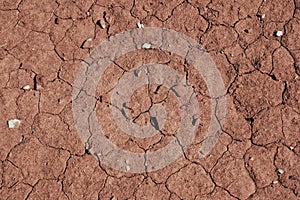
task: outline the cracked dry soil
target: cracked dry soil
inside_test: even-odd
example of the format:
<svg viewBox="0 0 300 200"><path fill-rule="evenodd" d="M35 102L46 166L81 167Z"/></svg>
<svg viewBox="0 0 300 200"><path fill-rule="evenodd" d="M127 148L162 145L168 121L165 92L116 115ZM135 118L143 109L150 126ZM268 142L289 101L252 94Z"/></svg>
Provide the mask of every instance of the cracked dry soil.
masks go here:
<svg viewBox="0 0 300 200"><path fill-rule="evenodd" d="M300 0L256 0L252 1L190 0L154 1L128 0L58 0L54 1L38 0L0 0L0 61L0 199L159 199L273 199L277 200L286 199L300 199L300 67ZM202 117L197 136L184 156L170 165L158 171L141 174L126 173L113 170L100 163L86 150L77 133L73 121L71 95L76 72L91 50L102 41L117 33L135 28L139 22L146 27L166 27L183 33L197 41L207 50L214 60L222 76L227 92L228 112L222 134L209 156L199 159L198 151L209 122L209 94L200 74L181 57L156 50L139 50L124 55L108 68L99 83L97 93L98 99L96 107L99 121L109 139L120 147L135 152L153 151L166 145L180 124L175 95L163 86L151 85L148 90L141 88L135 92L131 99L131 114L137 124L149 124L149 116L146 111L152 103L162 103L167 110L173 110L168 115L168 121L160 134L147 139L137 139L122 133L114 123L110 111L110 93L117 81L126 70L151 62L165 64L186 75L193 86L200 104ZM20 119L22 124L10 130L6 122L11 119ZM282 36L276 31L283 31Z"/></svg>

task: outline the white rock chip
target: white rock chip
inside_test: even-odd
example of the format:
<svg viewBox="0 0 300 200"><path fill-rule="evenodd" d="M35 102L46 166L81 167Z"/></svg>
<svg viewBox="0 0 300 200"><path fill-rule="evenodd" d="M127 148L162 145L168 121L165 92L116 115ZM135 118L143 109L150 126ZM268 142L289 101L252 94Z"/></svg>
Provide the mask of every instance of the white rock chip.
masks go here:
<svg viewBox="0 0 300 200"><path fill-rule="evenodd" d="M8 121L8 128L18 128L19 124L20 126L21 121L17 119L12 119Z"/></svg>
<svg viewBox="0 0 300 200"><path fill-rule="evenodd" d="M151 44L149 43L144 43L142 46L143 49L150 49L151 48Z"/></svg>
<svg viewBox="0 0 300 200"><path fill-rule="evenodd" d="M266 15L264 14L260 14L257 16L260 21L264 21L262 20L264 19Z"/></svg>
<svg viewBox="0 0 300 200"><path fill-rule="evenodd" d="M131 169L129 165L126 165L125 168L126 171L129 171Z"/></svg>
<svg viewBox="0 0 300 200"><path fill-rule="evenodd" d="M100 26L100 28L105 29L106 28L106 24L104 20L103 19L99 19L98 22Z"/></svg>
<svg viewBox="0 0 300 200"><path fill-rule="evenodd" d="M91 38L86 39L83 43L82 46L84 49L91 48L92 48L93 44L93 39Z"/></svg>
<svg viewBox="0 0 300 200"><path fill-rule="evenodd" d="M283 35L283 31L278 31L274 34L278 37L281 37Z"/></svg>
<svg viewBox="0 0 300 200"><path fill-rule="evenodd" d="M289 149L292 150L295 148L292 146L290 146Z"/></svg>
<svg viewBox="0 0 300 200"><path fill-rule="evenodd" d="M129 164L127 160L125 162L125 170L128 171L131 169Z"/></svg>
<svg viewBox="0 0 300 200"><path fill-rule="evenodd" d="M276 184L278 183L278 181L274 181L271 183Z"/></svg>
<svg viewBox="0 0 300 200"><path fill-rule="evenodd" d="M144 25L142 23L138 22L137 25L138 28L144 28Z"/></svg>
<svg viewBox="0 0 300 200"><path fill-rule="evenodd" d="M277 170L279 174L283 174L284 172L284 170L280 169Z"/></svg>
<svg viewBox="0 0 300 200"><path fill-rule="evenodd" d="M26 85L21 88L24 90L30 90L31 89L30 85Z"/></svg>

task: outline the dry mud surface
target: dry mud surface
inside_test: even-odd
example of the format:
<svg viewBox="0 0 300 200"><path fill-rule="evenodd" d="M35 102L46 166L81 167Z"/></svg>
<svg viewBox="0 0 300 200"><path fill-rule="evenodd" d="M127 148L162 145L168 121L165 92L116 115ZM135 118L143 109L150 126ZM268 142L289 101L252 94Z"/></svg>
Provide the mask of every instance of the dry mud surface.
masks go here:
<svg viewBox="0 0 300 200"><path fill-rule="evenodd" d="M108 1L100 0L0 0L0 185L0 199L169 199L270 199L275 200L286 199L295 200L300 198L300 47L300 0L256 0L252 1L190 0L159 1L117 0ZM119 78L128 70L146 63L162 63L186 75L193 86L203 114L196 138L185 154L172 164L158 171L136 174L116 171L97 161L80 139L75 128L72 111L72 85L82 62L100 42L120 32L137 28L138 22L147 27L160 27L169 28L185 34L198 42L213 58L225 84L227 103L227 117L219 139L216 145L207 157L199 158L198 151L209 122L209 94L201 75L181 57L170 53L152 49L134 51L118 58L112 65L108 67L98 85L96 110L99 122L110 140L121 148L134 152L154 151L166 145L179 125L176 97L167 88L154 85L136 90L131 99L131 116L140 125L149 123L149 116L146 112L150 105L160 103L169 111L168 119L161 133L147 139L138 139L124 134L113 121L110 110L110 92L115 86ZM12 119L18 119L22 122L14 128L8 128L8 121Z"/></svg>

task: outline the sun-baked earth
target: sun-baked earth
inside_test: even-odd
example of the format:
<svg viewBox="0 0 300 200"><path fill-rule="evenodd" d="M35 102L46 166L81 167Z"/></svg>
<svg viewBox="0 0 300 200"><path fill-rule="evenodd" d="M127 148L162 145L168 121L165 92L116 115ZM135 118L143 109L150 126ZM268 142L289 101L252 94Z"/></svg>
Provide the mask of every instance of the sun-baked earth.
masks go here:
<svg viewBox="0 0 300 200"><path fill-rule="evenodd" d="M279 200L286 199L295 200L300 198L300 32L300 0L257 0L251 1L191 0L153 1L131 0L55 0L0 0L0 184L0 199L34 200L39 199L92 199L170 199L174 200L181 199L220 199ZM118 33L136 28L139 22L146 27L165 27L181 32L197 41L213 58L225 84L228 110L226 121L219 139L216 145L207 157L199 158L199 150L210 119L210 97L201 75L181 57L154 49L134 51L121 57L106 70L98 85L96 110L99 122L109 139L120 147L135 152L153 151L164 146L169 142L180 123L175 95L166 88L153 85L136 90L130 102L131 116L140 125L150 123L147 111L152 104L161 104L169 111L166 124L161 133L147 139L137 139L123 133L113 121L110 109L110 93L126 70L148 63L158 63L165 64L185 75L194 87L202 112L201 120L197 136L185 154L174 163L158 171L140 174L135 174L116 171L99 162L85 148L78 135L74 124L72 110L72 85L82 62L99 43ZM10 119L18 119L22 121L13 128L7 127Z"/></svg>

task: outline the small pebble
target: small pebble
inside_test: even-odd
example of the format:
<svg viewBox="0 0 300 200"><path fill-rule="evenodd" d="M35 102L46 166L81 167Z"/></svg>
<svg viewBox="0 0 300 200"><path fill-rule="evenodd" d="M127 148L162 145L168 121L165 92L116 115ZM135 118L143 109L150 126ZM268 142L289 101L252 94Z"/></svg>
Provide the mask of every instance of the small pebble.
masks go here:
<svg viewBox="0 0 300 200"><path fill-rule="evenodd" d="M129 165L126 165L125 168L126 171L129 171L131 169Z"/></svg>
<svg viewBox="0 0 300 200"><path fill-rule="evenodd" d="M129 164L127 160L125 160L125 170L128 171L131 169Z"/></svg>
<svg viewBox="0 0 300 200"><path fill-rule="evenodd" d="M295 148L292 146L290 146L289 149L292 150Z"/></svg>
<svg viewBox="0 0 300 200"><path fill-rule="evenodd" d="M278 37L281 37L283 34L283 32L281 31L276 31L275 35Z"/></svg>
<svg viewBox="0 0 300 200"><path fill-rule="evenodd" d="M106 27L105 21L103 19L99 19L97 22L98 25L99 23L100 28L105 29Z"/></svg>
<svg viewBox="0 0 300 200"><path fill-rule="evenodd" d="M137 25L138 28L144 28L144 25L142 23L138 22Z"/></svg>
<svg viewBox="0 0 300 200"><path fill-rule="evenodd" d="M92 47L93 45L93 44L92 40L93 42L92 38L89 38L85 40L82 45L82 48L87 49Z"/></svg>
<svg viewBox="0 0 300 200"><path fill-rule="evenodd" d="M21 89L26 90L30 90L31 89L30 85L26 85Z"/></svg>
<svg viewBox="0 0 300 200"><path fill-rule="evenodd" d="M276 184L278 183L278 181L274 181L271 183Z"/></svg>
<svg viewBox="0 0 300 200"><path fill-rule="evenodd" d="M260 21L262 21L265 17L267 15L263 14L258 14L257 16Z"/></svg>
<svg viewBox="0 0 300 200"><path fill-rule="evenodd" d="M21 122L20 120L16 119L12 119L8 121L8 128L18 128Z"/></svg>
<svg viewBox="0 0 300 200"><path fill-rule="evenodd" d="M134 75L137 77L139 77L141 73L141 71L137 69L134 70Z"/></svg>
<svg viewBox="0 0 300 200"><path fill-rule="evenodd" d="M142 46L143 49L150 49L151 48L151 44L149 43L144 43Z"/></svg>
<svg viewBox="0 0 300 200"><path fill-rule="evenodd" d="M279 174L283 174L284 172L284 170L280 169L277 170Z"/></svg>

